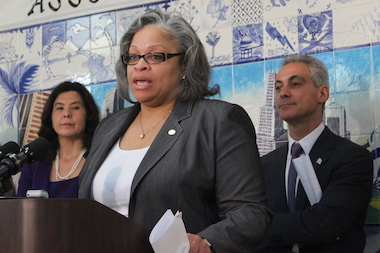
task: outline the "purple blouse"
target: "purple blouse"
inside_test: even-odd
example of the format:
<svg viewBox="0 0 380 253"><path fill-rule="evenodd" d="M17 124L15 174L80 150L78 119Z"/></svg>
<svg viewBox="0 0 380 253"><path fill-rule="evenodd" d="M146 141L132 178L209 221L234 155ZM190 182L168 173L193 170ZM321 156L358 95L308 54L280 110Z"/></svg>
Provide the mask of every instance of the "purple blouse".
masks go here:
<svg viewBox="0 0 380 253"><path fill-rule="evenodd" d="M38 161L37 161L31 164L25 164L22 169L17 193L17 197L26 197L27 190L44 190L48 192L50 198L78 198L78 177L62 181L56 182L50 182L50 172L53 165Z"/></svg>

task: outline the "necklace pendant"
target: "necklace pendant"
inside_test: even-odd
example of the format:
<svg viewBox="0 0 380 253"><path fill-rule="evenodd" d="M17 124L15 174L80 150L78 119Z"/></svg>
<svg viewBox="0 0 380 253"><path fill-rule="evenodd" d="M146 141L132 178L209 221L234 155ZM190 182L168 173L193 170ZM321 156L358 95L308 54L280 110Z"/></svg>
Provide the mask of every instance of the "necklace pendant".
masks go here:
<svg viewBox="0 0 380 253"><path fill-rule="evenodd" d="M152 127L144 133L144 130L142 124L141 120L142 116L141 112L140 115L140 121L141 131L143 132L141 135L140 133L140 138L143 139L147 133L148 133L161 123L162 121L170 115L171 111L169 111L169 112L165 117L160 120Z"/></svg>

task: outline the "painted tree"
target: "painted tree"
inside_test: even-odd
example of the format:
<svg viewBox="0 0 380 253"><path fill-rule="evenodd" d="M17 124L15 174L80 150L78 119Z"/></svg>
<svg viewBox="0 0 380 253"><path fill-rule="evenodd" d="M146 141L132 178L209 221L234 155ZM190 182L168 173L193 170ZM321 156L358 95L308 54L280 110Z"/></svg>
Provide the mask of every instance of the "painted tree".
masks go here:
<svg viewBox="0 0 380 253"><path fill-rule="evenodd" d="M214 58L215 56L215 47L216 45L219 41L221 37L217 31L211 31L213 32L209 32L206 37L206 43L212 46L212 54L211 58Z"/></svg>

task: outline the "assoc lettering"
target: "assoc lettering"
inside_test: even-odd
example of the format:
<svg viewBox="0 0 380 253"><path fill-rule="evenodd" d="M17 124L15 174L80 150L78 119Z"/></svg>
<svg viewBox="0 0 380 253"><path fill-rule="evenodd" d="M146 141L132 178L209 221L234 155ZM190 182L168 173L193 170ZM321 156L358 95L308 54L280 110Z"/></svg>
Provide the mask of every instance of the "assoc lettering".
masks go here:
<svg viewBox="0 0 380 253"><path fill-rule="evenodd" d="M29 16L35 13L34 12L35 7L39 8L39 12L42 13L45 11L46 1L42 0L35 0L35 2L32 7L30 11L28 12L28 16ZM56 12L61 8L62 2L61 0L55 0L53 1L49 0L47 4L48 8L53 11ZM82 0L75 0L77 1L71 0L67 0L70 6L74 7L72 8L77 8L81 3ZM100 0L87 0L91 3L96 3Z"/></svg>

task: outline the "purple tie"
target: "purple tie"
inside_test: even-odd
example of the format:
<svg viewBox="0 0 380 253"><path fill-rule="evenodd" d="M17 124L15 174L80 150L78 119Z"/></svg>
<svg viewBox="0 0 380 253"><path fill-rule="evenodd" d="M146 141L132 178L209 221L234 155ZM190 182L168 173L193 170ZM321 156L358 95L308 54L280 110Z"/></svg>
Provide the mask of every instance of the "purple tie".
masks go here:
<svg viewBox="0 0 380 253"><path fill-rule="evenodd" d="M296 183L297 173L292 160L299 157L303 152L303 150L300 144L295 142L292 146L291 149L291 154L292 158L289 169L288 178L288 200L289 212L295 212L296 202Z"/></svg>

